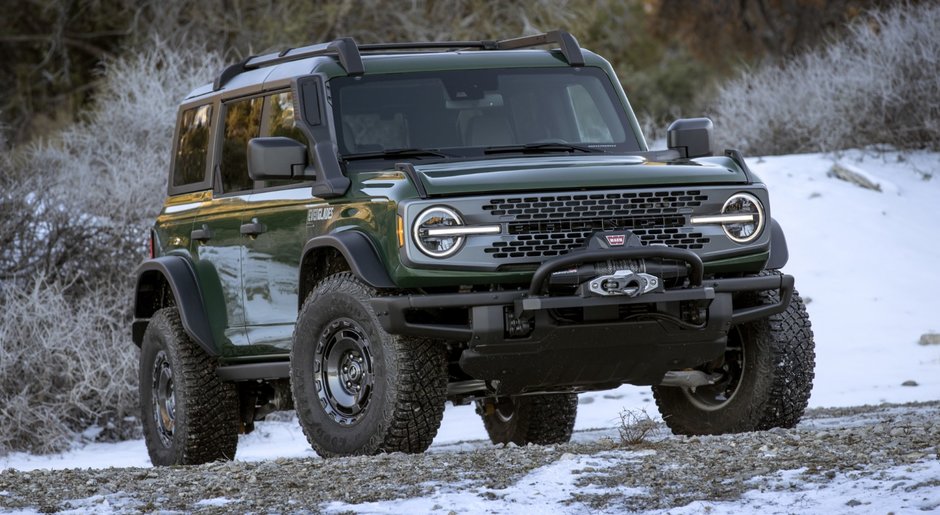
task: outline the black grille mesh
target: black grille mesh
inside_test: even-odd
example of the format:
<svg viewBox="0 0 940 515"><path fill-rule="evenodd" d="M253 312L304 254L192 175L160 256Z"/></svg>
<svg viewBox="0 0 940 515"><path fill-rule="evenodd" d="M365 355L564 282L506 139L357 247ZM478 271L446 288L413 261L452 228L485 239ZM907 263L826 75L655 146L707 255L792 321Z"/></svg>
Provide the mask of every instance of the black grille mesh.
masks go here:
<svg viewBox="0 0 940 515"><path fill-rule="evenodd" d="M493 199L481 208L504 222L508 221L508 237L502 237L484 250L496 259L517 258L541 258L561 255L583 246L588 237L600 230L630 230L639 237L644 244L661 244L684 249L701 249L711 240L693 228L685 226L685 216L708 198L696 189L683 191L593 193Z"/></svg>

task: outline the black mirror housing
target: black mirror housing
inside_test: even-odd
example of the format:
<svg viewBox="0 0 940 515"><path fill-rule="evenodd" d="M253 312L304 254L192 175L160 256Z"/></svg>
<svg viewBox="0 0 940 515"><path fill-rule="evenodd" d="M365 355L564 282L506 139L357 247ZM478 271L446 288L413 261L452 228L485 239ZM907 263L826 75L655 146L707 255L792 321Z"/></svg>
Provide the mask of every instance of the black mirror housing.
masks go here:
<svg viewBox="0 0 940 515"><path fill-rule="evenodd" d="M678 151L681 157L686 158L704 157L713 155L711 144L712 139L713 123L709 118L691 118L689 119L679 119L670 124L667 130L667 145L669 149Z"/></svg>
<svg viewBox="0 0 940 515"><path fill-rule="evenodd" d="M302 143L293 139L284 137L252 138L248 143L247 154L249 176L254 180L298 179L304 177L304 170L307 165L307 147Z"/></svg>

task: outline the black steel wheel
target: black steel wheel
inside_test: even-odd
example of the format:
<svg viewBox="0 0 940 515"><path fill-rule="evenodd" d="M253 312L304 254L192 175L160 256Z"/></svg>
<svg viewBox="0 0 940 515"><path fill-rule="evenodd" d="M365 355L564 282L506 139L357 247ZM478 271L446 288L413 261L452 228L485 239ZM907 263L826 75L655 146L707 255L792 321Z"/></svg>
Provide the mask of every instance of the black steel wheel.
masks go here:
<svg viewBox="0 0 940 515"><path fill-rule="evenodd" d="M153 416L156 423L156 432L165 446L171 446L175 424L175 398L173 380L173 373L165 351L160 350L154 359L152 378L152 402Z"/></svg>
<svg viewBox="0 0 940 515"><path fill-rule="evenodd" d="M291 353L291 387L298 418L310 444L323 457L372 454L384 452L423 452L431 443L440 425L446 399L447 377L445 347L438 342L423 339L403 338L385 333L368 302L379 293L350 273L342 272L328 277L320 282L303 304L295 328Z"/></svg>
<svg viewBox="0 0 940 515"><path fill-rule="evenodd" d="M318 370L319 382L322 386L318 393L321 404L329 416L339 424L352 424L360 420L368 406L374 386L374 372L370 348L371 342L360 324L351 319L344 317L339 319L326 328L317 345L314 360L314 370Z"/></svg>
<svg viewBox="0 0 940 515"><path fill-rule="evenodd" d="M477 401L477 412L481 417L491 441L496 444L506 444L511 442L520 445L534 444L547 445L568 442L572 435L577 413L577 394L547 394L534 396L502 397Z"/></svg>
<svg viewBox="0 0 940 515"><path fill-rule="evenodd" d="M157 466L201 464L214 461L234 459L237 444L239 424L237 392L234 384L223 382L216 374L216 363L185 332L175 308L164 308L156 312L149 322L142 341L139 373L139 387L141 415L145 440L152 463Z"/></svg>
<svg viewBox="0 0 940 515"><path fill-rule="evenodd" d="M666 425L676 434L691 435L731 433L793 427L798 423L808 403L814 376L814 340L808 315L801 297L795 292L785 312L759 320L736 326L729 332L728 347L723 358L699 368L707 373L722 373L722 379L714 385L691 388L668 386L653 386L653 392L657 405ZM734 302L747 306L776 303L779 299L777 292L765 291L736 298Z"/></svg>

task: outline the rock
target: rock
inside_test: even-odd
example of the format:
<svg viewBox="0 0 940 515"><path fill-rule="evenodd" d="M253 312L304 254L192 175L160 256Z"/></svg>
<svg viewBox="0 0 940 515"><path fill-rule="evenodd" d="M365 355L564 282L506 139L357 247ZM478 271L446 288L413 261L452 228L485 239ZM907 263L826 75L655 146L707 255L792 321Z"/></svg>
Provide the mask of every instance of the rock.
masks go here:
<svg viewBox="0 0 940 515"><path fill-rule="evenodd" d="M915 381L913 380L908 380L904 381L901 385L903 386L910 387L916 387L920 385Z"/></svg>
<svg viewBox="0 0 940 515"><path fill-rule="evenodd" d="M922 335L921 336L918 342L921 345L940 345L940 333L929 332Z"/></svg>
<svg viewBox="0 0 940 515"><path fill-rule="evenodd" d="M840 163L834 163L827 175L856 185L863 188L880 192L882 191L880 185L862 172L854 167Z"/></svg>

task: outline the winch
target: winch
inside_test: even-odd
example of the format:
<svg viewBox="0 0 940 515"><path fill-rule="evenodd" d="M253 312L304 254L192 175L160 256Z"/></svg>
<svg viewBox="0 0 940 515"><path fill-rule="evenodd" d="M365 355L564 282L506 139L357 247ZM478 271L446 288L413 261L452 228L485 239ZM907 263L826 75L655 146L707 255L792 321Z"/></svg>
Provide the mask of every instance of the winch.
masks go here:
<svg viewBox="0 0 940 515"><path fill-rule="evenodd" d="M654 291L662 291L664 287L663 281L683 276L686 268L656 261L649 263L642 259L618 259L585 264L553 273L549 280L550 288L557 289L567 287L584 297L621 295L633 297ZM620 247L639 247L643 246L639 237L629 231L621 232L601 231L588 240L587 250Z"/></svg>
<svg viewBox="0 0 940 515"><path fill-rule="evenodd" d="M621 269L612 274L599 276L584 284L581 289L586 286L591 293L602 296L623 295L634 297L656 290L660 285L660 280L652 275L627 269Z"/></svg>

